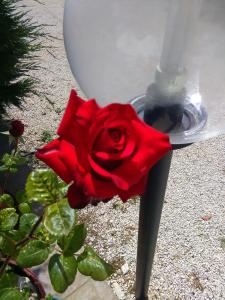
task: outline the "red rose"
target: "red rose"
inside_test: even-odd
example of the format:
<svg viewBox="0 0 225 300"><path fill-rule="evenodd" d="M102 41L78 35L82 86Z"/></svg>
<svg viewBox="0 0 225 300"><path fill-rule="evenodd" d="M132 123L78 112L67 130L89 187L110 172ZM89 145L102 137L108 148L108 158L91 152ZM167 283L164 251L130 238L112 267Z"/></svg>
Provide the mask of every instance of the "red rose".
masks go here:
<svg viewBox="0 0 225 300"><path fill-rule="evenodd" d="M85 206L89 203L95 204L97 202L104 200L106 201L115 195L119 195L124 202L134 195L143 194L146 181L147 175L151 167L171 149L168 136L146 125L137 115L131 105L127 104L111 104L101 109L94 100L85 101L77 96L76 92L72 90L67 108L58 130L59 139L52 142L37 151L36 156L43 161L55 171L67 183L74 182L69 189L68 196L70 205L75 208L80 208Z"/></svg>
<svg viewBox="0 0 225 300"><path fill-rule="evenodd" d="M10 125L9 132L13 137L17 138L23 135L24 131L24 124L19 120L15 120L11 121Z"/></svg>

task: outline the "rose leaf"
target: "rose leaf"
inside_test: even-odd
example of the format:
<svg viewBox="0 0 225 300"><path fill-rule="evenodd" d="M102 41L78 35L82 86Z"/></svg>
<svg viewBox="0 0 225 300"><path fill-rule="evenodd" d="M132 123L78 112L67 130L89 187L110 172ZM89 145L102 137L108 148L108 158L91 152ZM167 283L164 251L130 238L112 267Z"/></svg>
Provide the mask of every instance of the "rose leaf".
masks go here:
<svg viewBox="0 0 225 300"><path fill-rule="evenodd" d="M34 266L39 265L45 261L48 257L49 253L49 249L47 245L43 242L38 240L33 240L29 242L25 245L25 246L21 248L18 255L16 260L18 264L22 267L30 267Z"/></svg>
<svg viewBox="0 0 225 300"><path fill-rule="evenodd" d="M46 208L44 216L44 225L45 227L51 234L59 236L67 235L69 233L73 226L76 220L76 215L75 210L70 207L67 199L64 199L60 201L50 205Z"/></svg>
<svg viewBox="0 0 225 300"><path fill-rule="evenodd" d="M78 257L78 269L80 273L87 276L91 276L91 278L98 281L102 281L106 279L113 273L113 269L111 265L107 263L102 259L98 256L92 248L88 246L89 247L85 247L85 249L83 253Z"/></svg>
<svg viewBox="0 0 225 300"><path fill-rule="evenodd" d="M87 230L85 224L81 224L73 227L68 236L64 237L59 243L59 245L63 251L64 255L68 256L72 255L78 251L79 250L80 250L83 245L87 235Z"/></svg>
<svg viewBox="0 0 225 300"><path fill-rule="evenodd" d="M48 271L49 269L49 274L52 285L56 292L61 293L63 293L67 288L70 285L74 282L77 271L77 262L74 256L65 256L57 254L54 254L51 258L49 262Z"/></svg>
<svg viewBox="0 0 225 300"><path fill-rule="evenodd" d="M18 214L17 214L15 209L13 208L8 208L0 210L0 231L8 231L13 229L13 228L16 224L18 220Z"/></svg>

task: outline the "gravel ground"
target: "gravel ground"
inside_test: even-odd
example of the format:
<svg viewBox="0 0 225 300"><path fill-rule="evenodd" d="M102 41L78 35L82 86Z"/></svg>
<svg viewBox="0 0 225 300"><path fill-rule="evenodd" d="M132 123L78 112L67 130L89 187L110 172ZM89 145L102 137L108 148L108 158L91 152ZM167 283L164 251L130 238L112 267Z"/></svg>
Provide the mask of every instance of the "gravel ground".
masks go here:
<svg viewBox="0 0 225 300"><path fill-rule="evenodd" d="M150 289L150 299L225 299L225 225L224 221L225 207L225 158L224 154L225 137L200 143L174 153L164 208L163 211ZM11 115L24 121L27 126L26 131L26 146L31 149L42 144L42 135L44 130L55 132L66 104L71 87L77 86L72 77L65 55L62 37L62 26L63 0L43 0L39 3L33 0L23 1L31 7L32 13L37 21L47 25L46 30L53 36L45 42L49 49L43 50L41 56L43 69L37 73L37 77L41 79L42 84L40 88L46 92L50 100L42 99L35 97L27 101L26 109L22 112L15 109L10 110ZM88 221L89 231L89 240L103 256L116 266L117 271L109 282L118 293L118 286L125 297L120 297L129 300L134 299L133 288L135 273L135 262L138 220L139 199L133 199L124 206L117 198L109 203L84 209L80 214L82 219Z"/></svg>

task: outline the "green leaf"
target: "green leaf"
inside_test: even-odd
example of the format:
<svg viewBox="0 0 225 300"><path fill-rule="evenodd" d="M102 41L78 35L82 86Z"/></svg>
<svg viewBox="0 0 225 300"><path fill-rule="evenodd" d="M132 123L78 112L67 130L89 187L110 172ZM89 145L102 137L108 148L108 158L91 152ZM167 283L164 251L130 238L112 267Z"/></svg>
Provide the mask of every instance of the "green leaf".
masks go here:
<svg viewBox="0 0 225 300"><path fill-rule="evenodd" d="M59 241L59 244L62 249L65 256L69 256L72 255L79 250L80 250L83 245L87 235L87 230L85 224L81 224L74 227L73 227L71 231L68 235L69 236L64 237L62 242L60 243Z"/></svg>
<svg viewBox="0 0 225 300"><path fill-rule="evenodd" d="M8 288L15 287L17 286L18 277L19 278L17 274L16 275L13 271L9 270L11 271L5 271L5 272L2 276L0 280L0 290L4 288Z"/></svg>
<svg viewBox="0 0 225 300"><path fill-rule="evenodd" d="M31 230L33 226L37 221L38 220L38 216L34 215L36 214L31 213L27 213L27 214L22 215L20 219L19 226L19 231L25 233L29 233Z"/></svg>
<svg viewBox="0 0 225 300"><path fill-rule="evenodd" d="M50 294L48 294L45 298L45 300L55 300L55 298Z"/></svg>
<svg viewBox="0 0 225 300"><path fill-rule="evenodd" d="M25 144L25 141L23 137L21 135L19 138L20 143Z"/></svg>
<svg viewBox="0 0 225 300"><path fill-rule="evenodd" d="M9 171L9 172L14 173L18 171L18 167L26 163L27 162L26 158L23 157L19 154L13 155L15 154L11 154L5 153L2 159L3 166Z"/></svg>
<svg viewBox="0 0 225 300"><path fill-rule="evenodd" d="M11 195L7 194L4 194L0 196L0 204L1 204L5 205L9 207L13 207L14 205L14 201Z"/></svg>
<svg viewBox="0 0 225 300"><path fill-rule="evenodd" d="M0 249L4 255L8 256L9 254L11 257L15 257L16 253L16 251L15 242L7 236L3 237L4 236L0 236Z"/></svg>
<svg viewBox="0 0 225 300"><path fill-rule="evenodd" d="M18 207L19 210L21 214L26 214L31 212L31 208L29 204L25 202L24 203L20 203Z"/></svg>
<svg viewBox="0 0 225 300"><path fill-rule="evenodd" d="M47 130L44 130L41 135L41 141L44 143L48 143L53 140L53 136L51 132Z"/></svg>
<svg viewBox="0 0 225 300"><path fill-rule="evenodd" d="M50 245L55 243L57 239L58 238L54 235L51 235L48 230L47 230L43 224L40 224L40 225L35 232L34 235L36 238Z"/></svg>
<svg viewBox="0 0 225 300"><path fill-rule="evenodd" d="M68 203L67 199L64 199L60 201L48 206L46 209L44 217L44 225L49 232L54 235L60 236L65 235L67 235L70 231L75 222L76 218L75 210L70 207Z"/></svg>
<svg viewBox="0 0 225 300"><path fill-rule="evenodd" d="M34 240L29 242L23 247L22 247L16 260L18 264L22 267L30 267L34 266L39 265L45 261L48 257L49 253L49 249L47 245L43 242L38 240Z"/></svg>
<svg viewBox="0 0 225 300"><path fill-rule="evenodd" d="M8 171L8 168L3 165L1 165L0 168L0 172L4 172Z"/></svg>
<svg viewBox="0 0 225 300"><path fill-rule="evenodd" d="M18 220L18 216L15 209L13 208L5 208L7 209L0 210L0 231L8 231L12 229L16 224Z"/></svg>
<svg viewBox="0 0 225 300"><path fill-rule="evenodd" d="M24 287L26 288L22 288L24 289L21 291L23 299L24 300L32 300L30 299L34 300L30 297L31 291L28 287Z"/></svg>
<svg viewBox="0 0 225 300"><path fill-rule="evenodd" d="M16 159L16 164L17 166L21 166L27 163L27 159L26 158L19 155L18 156L14 156Z"/></svg>
<svg viewBox="0 0 225 300"><path fill-rule="evenodd" d="M57 176L54 172L48 169L40 169L32 172L29 176L26 183L26 192L29 199L35 201L45 204L47 204L55 202L58 200L62 199L63 196L64 198L64 192L63 188L66 184L62 184L62 182Z"/></svg>
<svg viewBox="0 0 225 300"><path fill-rule="evenodd" d="M16 140L17 139L10 134L9 137L9 145L11 145L15 144Z"/></svg>
<svg viewBox="0 0 225 300"><path fill-rule="evenodd" d="M70 186L70 184L68 185L62 181L60 181L59 184L59 189L61 197L62 198L66 197L68 190Z"/></svg>
<svg viewBox="0 0 225 300"><path fill-rule="evenodd" d="M27 197L26 192L22 190L17 192L16 193L16 199L18 203L22 203L27 201L28 200Z"/></svg>
<svg viewBox="0 0 225 300"><path fill-rule="evenodd" d="M78 258L78 270L79 270L81 274L93 277L91 278L98 281L102 281L106 279L113 273L113 269L111 265L107 263L102 259L98 256L92 248L88 246L89 247L86 247L84 251Z"/></svg>
<svg viewBox="0 0 225 300"><path fill-rule="evenodd" d="M17 173L18 172L18 168L14 167L10 167L7 171L13 174Z"/></svg>
<svg viewBox="0 0 225 300"><path fill-rule="evenodd" d="M24 233L18 230L12 230L7 232L7 237L16 242L20 241L21 240L25 237L26 233Z"/></svg>
<svg viewBox="0 0 225 300"><path fill-rule="evenodd" d="M63 293L67 288L70 285L74 282L77 271L77 263L76 259L72 256L68 256L66 257L62 255L56 254L54 254L51 258L49 262L49 274L52 285L56 292L61 293Z"/></svg>
<svg viewBox="0 0 225 300"><path fill-rule="evenodd" d="M14 300L23 300L23 299L22 295L17 288L8 288L0 290L0 300L9 300L7 299Z"/></svg>

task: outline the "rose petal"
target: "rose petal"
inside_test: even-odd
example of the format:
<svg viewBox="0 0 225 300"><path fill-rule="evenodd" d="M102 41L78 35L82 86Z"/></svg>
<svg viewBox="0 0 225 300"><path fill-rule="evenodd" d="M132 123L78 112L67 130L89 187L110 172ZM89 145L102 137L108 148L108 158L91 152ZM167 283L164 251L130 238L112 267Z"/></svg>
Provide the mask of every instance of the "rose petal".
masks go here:
<svg viewBox="0 0 225 300"><path fill-rule="evenodd" d="M96 206L99 202L107 202L112 198L97 198L86 196L82 189L74 184L72 185L71 185L68 191L68 200L71 207L77 209L81 209L85 207L89 204Z"/></svg>
<svg viewBox="0 0 225 300"><path fill-rule="evenodd" d="M122 120L120 119L127 120L137 118L137 115L134 109L130 104L125 104L113 103L101 109L101 114L102 114L106 113L111 119L112 120ZM97 117L99 117L98 115Z"/></svg>
<svg viewBox="0 0 225 300"><path fill-rule="evenodd" d="M138 195L142 195L144 194L145 186L147 181L147 177L143 176L139 182L135 185L132 186L126 191L121 190L113 184L113 182L108 180L104 180L98 179L90 174L86 175L86 176L84 181L85 185L88 189L86 189L86 194L87 194L92 197L99 197L107 199L106 201L108 201L116 195L119 195L123 202L125 202L132 197Z"/></svg>
<svg viewBox="0 0 225 300"><path fill-rule="evenodd" d="M103 116L98 112L95 122L91 125L89 132L89 136L90 138L88 141L88 147L90 151L93 149L100 150L100 151L105 149L103 149L98 147L98 143L102 148L102 145L104 145L104 138L108 138L106 135L108 130L113 130L117 129L121 131L125 137L127 135L126 134L130 132L129 127L130 122L125 121L120 119L115 120L111 120L110 116L101 117ZM111 139L110 137L111 142L115 142ZM101 138L102 133L103 137Z"/></svg>
<svg viewBox="0 0 225 300"><path fill-rule="evenodd" d="M77 92L73 89L72 88L69 99L64 115L57 131L58 135L66 135L68 134L67 130L71 125L71 119L72 121L78 109L85 101L77 95Z"/></svg>
<svg viewBox="0 0 225 300"><path fill-rule="evenodd" d="M131 133L126 142L127 146L124 151L119 152L119 154L112 154L105 151L97 151L93 153L92 161L89 161L94 171L101 177L111 178L117 186L119 188L127 190L131 187L139 182L143 176L147 174L151 167L165 154L171 149L171 146L167 135L161 133L151 128L142 121L136 114L130 105L113 104L100 110L97 114L95 123L91 127L90 132L91 138L89 144L91 150L101 129L104 128L117 128L123 126L126 131ZM112 162L115 157L115 162L120 159L120 164L115 164L116 168L107 172L108 165L113 166ZM104 138L100 141L103 145ZM102 145L98 145L98 150ZM127 117L127 119L124 119L124 115ZM98 166L99 163L102 166ZM108 113L107 116L106 109Z"/></svg>
<svg viewBox="0 0 225 300"><path fill-rule="evenodd" d="M140 164L138 165L145 165L144 162L147 162L147 164L152 166L160 159L169 151L173 149L169 141L169 136L149 126L148 126L143 122L138 120L138 121L134 120L133 122L132 120L133 126L134 127L136 131L136 135L140 137L139 142L139 146L142 151L138 151L136 156L134 156L134 160Z"/></svg>
<svg viewBox="0 0 225 300"><path fill-rule="evenodd" d="M118 152L123 150L125 146L125 136L121 129L120 128L116 130L120 131L121 135L120 139L117 141L114 139L112 137L109 133L109 129L107 128L103 128L99 133L96 138L94 142L93 149L95 151L102 151L112 153L116 151L118 151Z"/></svg>
<svg viewBox="0 0 225 300"><path fill-rule="evenodd" d="M60 146L61 142L60 139L55 139L55 140L51 142L42 148L38 149L35 154L37 158L44 162L58 174L66 183L70 183L73 179L73 177L67 167L61 159L60 155L62 155L62 153L60 153Z"/></svg>
<svg viewBox="0 0 225 300"><path fill-rule="evenodd" d="M76 117L79 123L84 126L90 126L91 123L95 117L96 112L99 110L99 107L95 99L91 99L87 101L86 101L80 106L79 107L76 113Z"/></svg>
<svg viewBox="0 0 225 300"><path fill-rule="evenodd" d="M71 144L65 140L62 140L60 144L59 155L59 156L61 160L67 168L71 175L72 175L73 179L80 183L82 179L82 174L86 173L85 172L85 170L79 162L77 156L76 148Z"/></svg>
<svg viewBox="0 0 225 300"><path fill-rule="evenodd" d="M73 89L71 93L67 108L57 132L59 136L60 136L67 140L71 143L76 146L80 145L81 143L86 144L90 124L95 116L96 112L99 108L95 100L84 101L82 98L81 99Z"/></svg>
<svg viewBox="0 0 225 300"><path fill-rule="evenodd" d="M118 120L115 122L109 123L106 121L104 125L106 128L102 129L100 133L96 134L90 130L90 136L92 133L89 143L89 151L94 153L94 154L98 159L102 160L102 166L104 166L104 160L114 161L117 160L122 160L127 158L132 154L135 149L135 139L129 125L124 121ZM116 143L104 132L113 129L117 129L123 133L117 147ZM97 127L96 130L97 132Z"/></svg>
<svg viewBox="0 0 225 300"><path fill-rule="evenodd" d="M132 136L128 136L126 144L124 149L123 150L123 151L113 153L101 152L95 152L94 150L94 156L101 160L102 164L102 166L108 161L121 161L128 158L132 155L135 150L135 141L133 137Z"/></svg>
<svg viewBox="0 0 225 300"><path fill-rule="evenodd" d="M127 190L129 187L129 185L127 181L121 177L114 175L114 174L107 171L97 164L96 163L89 155L88 158L91 167L97 174L103 178L110 179L111 179L118 188L123 190Z"/></svg>
<svg viewBox="0 0 225 300"><path fill-rule="evenodd" d="M70 186L68 190L68 195L67 193L69 203L72 208L79 209L83 208L89 204L88 198L84 193L81 187L79 187L75 184L74 184Z"/></svg>
<svg viewBox="0 0 225 300"><path fill-rule="evenodd" d="M168 135L162 133L148 126L144 123L137 119L132 121L131 125L133 129L135 138L137 136L137 141L136 150L128 160L124 161L118 168L113 171L113 174L121 178L126 178L126 180L129 184L131 186L139 182L142 177L147 174L153 165L164 156L167 152L171 150L171 146L169 142L169 138Z"/></svg>
<svg viewBox="0 0 225 300"><path fill-rule="evenodd" d="M125 202L131 198L131 197L139 195L143 195L144 193L147 180L147 177L145 176L143 176L140 181L136 184L130 187L128 191L121 191L119 192L119 196L123 202Z"/></svg>
<svg viewBox="0 0 225 300"><path fill-rule="evenodd" d="M78 94L72 89L68 104L64 115L61 123L57 132L59 136L66 140L75 146L80 151L77 151L77 159L81 167L81 164L85 169L89 167L87 160L87 149L88 133L90 124L95 117L96 111L100 108L94 100L85 101L76 95Z"/></svg>
<svg viewBox="0 0 225 300"><path fill-rule="evenodd" d="M86 188L85 190L88 195L92 197L107 198L111 198L116 195L118 195L119 191L120 191L111 180L110 180L99 178L94 175L90 173L86 175L84 179L84 185Z"/></svg>

